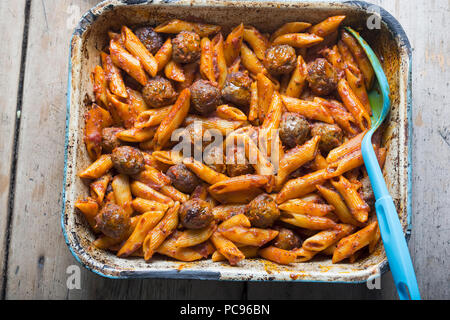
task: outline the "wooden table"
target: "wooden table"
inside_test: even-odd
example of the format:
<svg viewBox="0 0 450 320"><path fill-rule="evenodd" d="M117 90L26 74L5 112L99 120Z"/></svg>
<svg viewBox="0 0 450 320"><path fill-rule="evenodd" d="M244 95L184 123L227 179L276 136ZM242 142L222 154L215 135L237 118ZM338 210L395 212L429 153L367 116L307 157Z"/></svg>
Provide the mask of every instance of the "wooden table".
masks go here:
<svg viewBox="0 0 450 320"><path fill-rule="evenodd" d="M64 242L60 225L62 177L64 161L64 142L67 68L70 34L80 15L99 1L93 0L10 0L0 2L1 39L0 54L0 259L2 298L51 299L109 299L113 298L156 299L162 298L173 299L248 299L265 298L269 299L338 298L389 299L397 297L390 273L382 277L381 290L368 290L365 285L289 283L258 283L179 280L133 280L125 281L104 279L81 267L81 289L69 290L66 284L68 267L77 264ZM413 232L409 244L423 298L450 298L450 270L448 266L450 253L450 220L448 214L450 206L449 180L450 176L450 112L449 99L450 46L448 38L450 2L441 0L379 0L371 2L381 5L393 14L405 28L414 49L413 56Z"/></svg>

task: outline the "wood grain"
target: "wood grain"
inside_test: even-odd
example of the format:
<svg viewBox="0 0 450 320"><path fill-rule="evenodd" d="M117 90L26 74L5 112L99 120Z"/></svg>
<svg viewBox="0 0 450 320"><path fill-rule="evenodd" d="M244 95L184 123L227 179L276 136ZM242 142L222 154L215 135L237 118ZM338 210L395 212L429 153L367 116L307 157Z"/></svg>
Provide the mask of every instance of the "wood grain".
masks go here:
<svg viewBox="0 0 450 320"><path fill-rule="evenodd" d="M4 278L3 273L7 242L7 225L10 212L9 207L10 183L12 176L11 172L13 160L16 116L21 68L22 44L25 16L25 0L21 0L8 3L4 1L0 2L0 21L3 30L9 30L0 34L0 43L5 44L0 46L0 87L2 91L0 95L0 205L0 232L1 236L0 243L0 272L2 272L0 280L0 287L3 288L3 282ZM8 27L14 24L14 28Z"/></svg>
<svg viewBox="0 0 450 320"><path fill-rule="evenodd" d="M364 285L297 283L250 283L183 280L112 280L99 277L81 267L81 290L68 290L66 268L78 264L70 254L61 235L60 221L63 156L68 45L71 31L67 26L70 15L69 5L79 6L80 14L98 2L94 0L32 0L26 61L24 67L24 90L18 150L16 182L6 278L6 298L45 299L128 299L197 299L206 298L229 299L306 299L397 299L390 272L382 277L381 290L370 290ZM448 105L449 93L450 46L446 35L450 5L448 1L373 0L368 1L382 6L394 15L404 27L413 47L413 190L413 230L409 244L423 299L450 299L450 272L448 268L450 252L450 220L447 212L450 205L449 179L450 147L450 109ZM1 24L15 25L0 37L10 45L0 47L0 88L9 94L0 95L0 189L0 226L0 234L5 235L7 204L13 146L14 124L19 78L25 0L0 4ZM4 249L0 245L0 267L4 260Z"/></svg>

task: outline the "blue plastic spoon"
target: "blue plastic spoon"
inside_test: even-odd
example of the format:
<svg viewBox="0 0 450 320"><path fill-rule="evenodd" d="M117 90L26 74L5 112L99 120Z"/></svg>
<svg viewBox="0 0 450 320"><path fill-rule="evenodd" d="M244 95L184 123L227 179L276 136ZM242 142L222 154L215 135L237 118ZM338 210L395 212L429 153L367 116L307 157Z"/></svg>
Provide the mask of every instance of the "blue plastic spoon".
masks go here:
<svg viewBox="0 0 450 320"><path fill-rule="evenodd" d="M357 32L347 26L345 29L351 33L358 41L366 53L374 70L377 80L374 85L373 89L369 92L369 99L373 114L371 118L372 122L372 127L364 137L361 147L363 157L365 165L374 193L376 201L375 205L380 231L388 261L399 296L401 300L420 300L420 294L412 262L399 218L392 198L389 193L375 153L372 144L372 135L378 128L385 119L390 109L390 102L389 95L390 91L388 82L380 63L377 57L371 48L367 43Z"/></svg>

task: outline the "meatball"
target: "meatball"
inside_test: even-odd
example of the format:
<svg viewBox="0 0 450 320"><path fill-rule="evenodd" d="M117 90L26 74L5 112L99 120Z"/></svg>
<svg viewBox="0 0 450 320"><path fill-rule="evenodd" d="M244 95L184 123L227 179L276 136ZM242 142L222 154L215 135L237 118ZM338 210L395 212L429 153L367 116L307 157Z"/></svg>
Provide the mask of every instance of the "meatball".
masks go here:
<svg viewBox="0 0 450 320"><path fill-rule="evenodd" d="M280 138L282 142L286 147L291 148L295 147L295 146L304 144L307 140L309 136L310 132L310 125L308 121L302 116L296 113L291 113L287 112L283 114L282 119L280 125Z"/></svg>
<svg viewBox="0 0 450 320"><path fill-rule="evenodd" d="M111 156L115 169L121 173L129 175L133 175L138 173L144 169L144 158L142 153L138 149L128 146L121 146L114 149Z"/></svg>
<svg viewBox="0 0 450 320"><path fill-rule="evenodd" d="M173 60L179 63L185 63L183 64L191 63L195 61L200 57L201 53L200 38L198 34L194 32L188 31L181 31L172 41L173 51L172 56Z"/></svg>
<svg viewBox="0 0 450 320"><path fill-rule="evenodd" d="M299 236L297 235L291 230L287 228L280 227L276 226L278 227L273 228L279 232L277 236L274 240L273 245L281 249L287 250L291 250L295 248L299 248L302 244L302 242Z"/></svg>
<svg viewBox="0 0 450 320"><path fill-rule="evenodd" d="M228 159L226 167L227 175L233 177L248 174L253 174L254 170L253 166L249 162L247 158L246 159L245 150L241 147L235 147L232 151L228 156Z"/></svg>
<svg viewBox="0 0 450 320"><path fill-rule="evenodd" d="M148 82L142 91L143 97L147 105L152 108L158 108L166 106L172 104L176 100L177 94L172 85L170 81L160 76L156 76L156 77L148 81Z"/></svg>
<svg viewBox="0 0 450 320"><path fill-rule="evenodd" d="M241 72L235 72L228 75L224 86L222 90L222 95L224 99L236 105L241 107L245 107L249 106L251 94L250 88L252 83L252 79L245 73Z"/></svg>
<svg viewBox="0 0 450 320"><path fill-rule="evenodd" d="M315 94L320 95L328 95L337 88L338 76L332 65L324 58L318 58L308 66L307 80L311 89Z"/></svg>
<svg viewBox="0 0 450 320"><path fill-rule="evenodd" d="M123 239L127 234L129 230L130 226L130 217L127 215L122 207L113 203L107 203L100 211L95 218L96 223L96 227L107 236L116 239Z"/></svg>
<svg viewBox="0 0 450 320"><path fill-rule="evenodd" d="M200 183L199 178L193 173L183 164L179 164L170 167L166 173L166 175L170 178L172 183L175 188L182 192L186 193L191 194L194 190Z"/></svg>
<svg viewBox="0 0 450 320"><path fill-rule="evenodd" d="M312 128L311 132L312 136L320 136L321 138L319 144L319 148L321 152L327 154L331 150L337 147L342 144L343 140L343 134L342 130L338 125L323 123L315 123Z"/></svg>
<svg viewBox="0 0 450 320"><path fill-rule="evenodd" d="M203 162L209 167L215 171L220 173L224 173L226 170L226 166L224 163L224 158L222 146L214 146L206 150L206 148L203 154Z"/></svg>
<svg viewBox="0 0 450 320"><path fill-rule="evenodd" d="M252 226L260 228L266 228L271 227L276 220L280 217L280 212L275 202L272 197L267 194L263 193L258 196L251 201L248 205L248 209L246 213L250 221Z"/></svg>
<svg viewBox="0 0 450 320"><path fill-rule="evenodd" d="M179 212L179 216L181 224L186 228L191 229L200 229L208 226L212 221L214 217L212 213L211 207L209 203L199 198L195 198L187 201L181 205Z"/></svg>
<svg viewBox="0 0 450 320"><path fill-rule="evenodd" d="M112 152L114 148L122 146L122 142L117 138L116 134L124 130L123 128L111 127L106 128L102 129L102 149L104 153L110 153Z"/></svg>
<svg viewBox="0 0 450 320"><path fill-rule="evenodd" d="M152 28L148 26L144 26L139 28L135 30L135 34L144 45L147 49L147 50L153 54L156 54L158 50L163 46L164 40L162 36L156 32Z"/></svg>
<svg viewBox="0 0 450 320"><path fill-rule="evenodd" d="M221 103L221 94L219 89L213 85L209 81L203 80L198 80L190 87L191 97L191 103L194 110L200 114L205 116L215 111L217 106Z"/></svg>
<svg viewBox="0 0 450 320"><path fill-rule="evenodd" d="M276 75L287 74L293 71L295 67L296 63L296 53L294 48L288 45L284 44L285 45L276 45L271 47L266 50L264 63L266 67L270 73Z"/></svg>

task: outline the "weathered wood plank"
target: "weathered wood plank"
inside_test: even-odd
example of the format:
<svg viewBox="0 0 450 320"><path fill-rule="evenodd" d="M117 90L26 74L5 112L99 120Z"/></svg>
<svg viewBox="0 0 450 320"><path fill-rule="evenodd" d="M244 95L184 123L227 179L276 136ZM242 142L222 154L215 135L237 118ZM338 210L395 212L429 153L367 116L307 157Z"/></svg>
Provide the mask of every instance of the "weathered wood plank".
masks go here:
<svg viewBox="0 0 450 320"><path fill-rule="evenodd" d="M16 116L16 112L18 101L18 92L21 70L22 42L24 29L25 13L25 0L20 0L12 3L0 2L0 24L2 30L9 30L0 34L0 43L9 45L4 45L0 46L0 86L2 93L0 96L0 186L0 232L1 236L0 243L0 270L1 274L0 283L0 288L3 288L3 273L7 242L7 235L9 208L10 181L12 177L11 170L13 156ZM9 27L14 24L14 28Z"/></svg>
<svg viewBox="0 0 450 320"><path fill-rule="evenodd" d="M73 13L78 10L68 10L69 5L79 6L80 14L99 1L46 0L32 2L31 8L30 29L24 86L25 86L19 144L19 155L17 163L17 182L8 267L7 287L6 298L45 299L70 298L88 299L99 298L105 299L118 298L152 299L157 298L240 298L243 283L221 283L218 291L218 282L165 280L137 280L123 281L104 279L81 267L81 290L68 290L66 269L71 265L79 266L70 253L63 239L60 224L61 196L64 150L65 102L69 42L71 31L67 26L68 19L73 18L65 12Z"/></svg>

